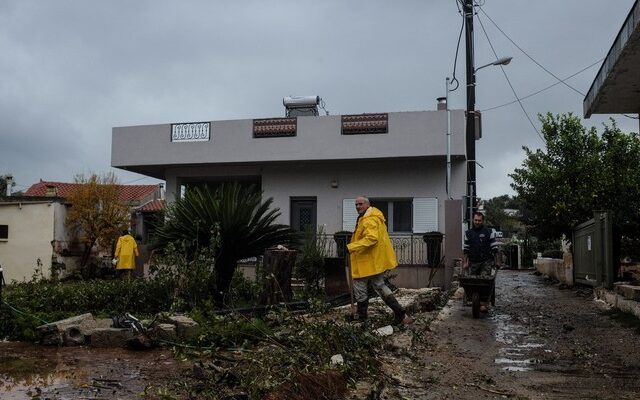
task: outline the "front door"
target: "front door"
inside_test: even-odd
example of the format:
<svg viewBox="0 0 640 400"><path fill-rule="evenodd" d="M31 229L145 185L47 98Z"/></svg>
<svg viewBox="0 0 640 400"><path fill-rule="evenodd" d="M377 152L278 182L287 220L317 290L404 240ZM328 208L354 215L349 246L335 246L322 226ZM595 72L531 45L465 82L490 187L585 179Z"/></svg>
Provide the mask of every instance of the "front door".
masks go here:
<svg viewBox="0 0 640 400"><path fill-rule="evenodd" d="M291 227L296 231L303 232L307 226L311 226L314 231L315 231L317 223L317 201L316 197L291 197Z"/></svg>

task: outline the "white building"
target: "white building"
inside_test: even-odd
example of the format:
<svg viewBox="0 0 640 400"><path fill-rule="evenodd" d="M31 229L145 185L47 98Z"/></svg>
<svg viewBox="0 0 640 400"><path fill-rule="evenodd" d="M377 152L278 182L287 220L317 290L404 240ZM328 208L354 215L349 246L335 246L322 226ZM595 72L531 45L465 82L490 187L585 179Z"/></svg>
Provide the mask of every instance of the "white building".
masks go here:
<svg viewBox="0 0 640 400"><path fill-rule="evenodd" d="M280 118L174 123L112 128L112 166L165 180L167 202L172 202L190 185L208 184L214 186L224 182L236 181L257 184L282 212L278 223L288 224L299 231L305 224L322 225L326 233L353 229L357 215L354 206L355 196L366 195L386 214L391 237L408 239L403 249L396 248L401 265L425 263L410 247L419 242L423 247L422 233L433 231L443 232L448 243L446 252L450 259L461 257L462 207L466 178L465 116L463 110L450 111L451 194L447 197L447 110L435 111L404 112L326 116L292 116Z"/></svg>

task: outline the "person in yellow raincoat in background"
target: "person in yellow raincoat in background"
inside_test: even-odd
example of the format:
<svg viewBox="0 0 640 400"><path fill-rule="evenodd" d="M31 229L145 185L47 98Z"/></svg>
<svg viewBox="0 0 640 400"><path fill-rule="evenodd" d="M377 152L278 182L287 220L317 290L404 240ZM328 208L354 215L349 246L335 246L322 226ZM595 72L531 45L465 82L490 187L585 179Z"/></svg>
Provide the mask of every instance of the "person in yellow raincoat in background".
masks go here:
<svg viewBox="0 0 640 400"><path fill-rule="evenodd" d="M130 234L128 230L125 230L119 238L117 242L116 248L114 256L117 261L116 264L116 270L126 276L126 278L131 278L131 273L135 268L135 257L140 255L139 254L136 241Z"/></svg>
<svg viewBox="0 0 640 400"><path fill-rule="evenodd" d="M350 265L354 294L357 304L357 310L354 319L365 322L367 318L368 302L368 282L371 282L374 289L384 301L394 312L394 324L410 323L410 317L405 322L406 311L398 302L389 288L384 281L384 272L396 268L398 264L388 233L384 216L380 210L371 206L368 198L361 196L355 200L355 206L359 215L357 220L355 229L350 242L347 246L350 256Z"/></svg>

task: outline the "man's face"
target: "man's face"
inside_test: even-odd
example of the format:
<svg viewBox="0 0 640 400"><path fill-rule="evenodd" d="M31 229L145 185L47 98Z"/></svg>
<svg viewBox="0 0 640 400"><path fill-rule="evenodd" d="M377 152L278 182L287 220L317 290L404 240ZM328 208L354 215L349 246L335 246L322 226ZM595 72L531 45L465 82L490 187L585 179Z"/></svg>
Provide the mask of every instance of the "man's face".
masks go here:
<svg viewBox="0 0 640 400"><path fill-rule="evenodd" d="M356 211L357 209L358 214L361 214L366 211L366 210L369 206L369 203L363 198L357 198L355 201Z"/></svg>
<svg viewBox="0 0 640 400"><path fill-rule="evenodd" d="M473 224L475 228L479 227L483 225L483 217L478 215L474 215L473 218Z"/></svg>

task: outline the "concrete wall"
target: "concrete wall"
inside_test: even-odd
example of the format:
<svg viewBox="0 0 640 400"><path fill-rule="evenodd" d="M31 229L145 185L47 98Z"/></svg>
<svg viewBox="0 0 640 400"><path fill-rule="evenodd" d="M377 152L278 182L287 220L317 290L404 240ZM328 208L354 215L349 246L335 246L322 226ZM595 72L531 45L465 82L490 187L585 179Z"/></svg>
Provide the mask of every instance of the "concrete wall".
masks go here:
<svg viewBox="0 0 640 400"><path fill-rule="evenodd" d="M231 177L254 176L261 177L265 198L272 197L274 206L280 208L279 223L290 224L290 197L317 197L317 224L323 226L326 233L331 233L342 230L342 199L352 199L361 194L374 198L400 198L431 197L438 198L438 229L444 232L444 210L446 165L443 160L431 159L400 160L315 162L271 164L262 167L254 166L206 166L198 168L173 168L168 175L167 184L167 199L177 196L181 182ZM452 168L452 192L454 197L462 198L465 188L465 162L457 159ZM335 179L339 184L335 189L331 184Z"/></svg>
<svg viewBox="0 0 640 400"><path fill-rule="evenodd" d="M434 269L421 265L401 265L390 272L393 276L392 283L399 288L410 288L415 289L429 287L443 287L447 286L446 279L446 272L445 268L440 268ZM431 285L428 284L431 277Z"/></svg>
<svg viewBox="0 0 640 400"><path fill-rule="evenodd" d="M341 135L341 116L327 116L297 117L297 137L253 138L253 120L211 121L210 141L194 142L171 142L171 124L124 127L112 128L112 166L139 172L154 170L154 177L163 179L166 168L173 166L201 165L206 164L323 160L368 159L375 158L441 156L446 154L446 129L447 111L422 111L412 112L388 113L388 134ZM464 110L453 110L451 114L451 155L465 156Z"/></svg>
<svg viewBox="0 0 640 400"><path fill-rule="evenodd" d="M48 202L44 203L0 203L0 224L5 224L9 226L9 238L5 241L0 241L0 263L4 270L4 276L7 283L13 280L29 280L32 276L37 264L37 259L41 260L44 277L49 277L52 254L52 247L51 242L54 238L54 225L55 203Z"/></svg>
<svg viewBox="0 0 640 400"><path fill-rule="evenodd" d="M570 286L574 286L573 269L573 261L570 253L565 253L563 259L545 258L541 257L534 260L534 264L537 271L543 274L558 280L560 282Z"/></svg>

